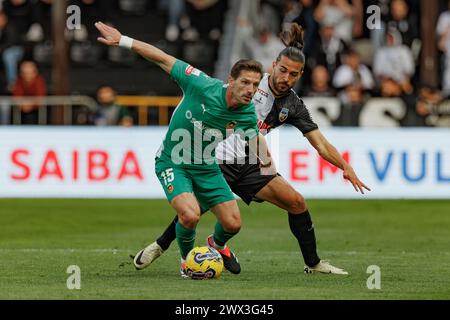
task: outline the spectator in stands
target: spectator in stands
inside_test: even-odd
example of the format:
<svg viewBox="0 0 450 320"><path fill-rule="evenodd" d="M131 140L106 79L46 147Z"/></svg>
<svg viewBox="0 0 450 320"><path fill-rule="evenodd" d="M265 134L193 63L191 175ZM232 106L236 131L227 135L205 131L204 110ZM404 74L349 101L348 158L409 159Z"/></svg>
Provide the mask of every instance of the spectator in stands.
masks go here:
<svg viewBox="0 0 450 320"><path fill-rule="evenodd" d="M283 23L282 22L283 16L288 19L290 19L285 16L289 16L289 5L292 4L297 5L296 0L257 0L258 4L256 14L258 21L256 25L257 29L261 29L263 27L267 28L270 33L278 34L282 31L283 27L282 28ZM294 9L294 16L289 20L289 24L285 30L290 30L290 23L299 13Z"/></svg>
<svg viewBox="0 0 450 320"><path fill-rule="evenodd" d="M374 81L371 72L368 67L361 63L360 58L357 52L350 48L347 48L343 54L344 59L343 60L344 63L337 69L333 79L333 86L336 88L344 88L350 85L359 87L363 90L371 90L374 86Z"/></svg>
<svg viewBox="0 0 450 320"><path fill-rule="evenodd" d="M3 10L0 10L0 54L3 56L4 51L10 46L11 41L10 39L15 36L13 35L15 34L10 34L15 31L14 30L8 22L8 17Z"/></svg>
<svg viewBox="0 0 450 320"><path fill-rule="evenodd" d="M10 114L11 106L8 104L1 104L0 102L0 125L5 125L10 124ZM4 39L5 35L3 32L5 24L6 24L7 18L5 14L0 10L0 53L1 55L3 51L2 47L4 43L2 39ZM0 95L6 95L8 94L7 89L6 78L4 74L4 72L0 72Z"/></svg>
<svg viewBox="0 0 450 320"><path fill-rule="evenodd" d="M304 94L311 97L334 97L335 93L334 89L330 85L330 76L326 67L322 65L316 65L313 69L311 75L311 85Z"/></svg>
<svg viewBox="0 0 450 320"><path fill-rule="evenodd" d="M203 39L219 40L221 37L222 29L227 3L225 0L186 0L186 12L189 17L190 25L191 26L184 31L183 36L183 40L190 40L194 41L200 38Z"/></svg>
<svg viewBox="0 0 450 320"><path fill-rule="evenodd" d="M284 44L280 40L278 36L272 33L268 29L264 28L258 32L257 39L253 38L249 39L246 43L246 45L252 59L259 61L263 65L264 71L269 72L271 71L273 62L275 56L285 48Z"/></svg>
<svg viewBox="0 0 450 320"><path fill-rule="evenodd" d="M18 62L23 59L27 48L26 47L27 35L34 20L33 6L29 0L5 0L3 3L3 11L6 16L6 24L3 16L3 20L4 27L2 31L6 34L6 39L1 40L6 42L2 44L2 58L5 69L6 78L9 88L11 88L17 78Z"/></svg>
<svg viewBox="0 0 450 320"><path fill-rule="evenodd" d="M52 0L37 0L34 6L34 23L32 24L28 33L28 40L33 42L52 41Z"/></svg>
<svg viewBox="0 0 450 320"><path fill-rule="evenodd" d="M437 24L436 31L438 38L438 47L444 54L444 62L442 80L442 91L443 95L447 97L450 96L450 1L448 1L448 10L440 14Z"/></svg>
<svg viewBox="0 0 450 320"><path fill-rule="evenodd" d="M417 122L414 109L415 108L416 98L414 94L409 94L404 92L400 83L393 79L387 78L383 78L380 84L379 91L374 92L375 95L384 98L396 98L401 99L404 103L407 109L406 114L400 121L402 124L407 124L411 125ZM396 118L396 116L391 115L392 118ZM389 109L386 113L390 114Z"/></svg>
<svg viewBox="0 0 450 320"><path fill-rule="evenodd" d="M317 64L321 64L326 66L330 74L334 74L335 71L340 64L341 64L340 57L346 46L344 42L337 37L335 33L335 29L333 25L323 24L319 26L319 38L314 41L312 45L311 51L311 55L307 57L309 63L313 66Z"/></svg>
<svg viewBox="0 0 450 320"><path fill-rule="evenodd" d="M281 26L282 30L289 30L292 22L300 15L302 8L301 3L300 5L300 0L283 0L279 2L283 3L282 4L281 10L282 16L282 21ZM264 0L261 0L261 3L264 3Z"/></svg>
<svg viewBox="0 0 450 320"><path fill-rule="evenodd" d="M4 48L7 47L8 36L6 31L7 21L7 17L0 7L0 54L3 54ZM3 105L5 104L0 104L0 124L9 124L10 118L10 104ZM3 72L0 72L0 95L6 95L6 79ZM0 4L1 7L1 1Z"/></svg>
<svg viewBox="0 0 450 320"><path fill-rule="evenodd" d="M388 98L401 97L403 93L403 91L401 85L396 81L390 78L385 78L381 80L380 87L379 95L382 97Z"/></svg>
<svg viewBox="0 0 450 320"><path fill-rule="evenodd" d="M314 13L315 19L321 26L325 25L334 27L335 34L338 39L342 40L347 43L350 43L352 41L354 9L352 5L346 0L320 0L319 4L316 9Z"/></svg>
<svg viewBox="0 0 450 320"><path fill-rule="evenodd" d="M299 0L300 8L298 16L293 19L295 20L289 22L295 22L304 28L305 32L305 46L303 51L308 58L312 53L313 42L314 43L318 37L318 26L316 21L314 17L314 7L313 0ZM285 20L285 23L290 21Z"/></svg>
<svg viewBox="0 0 450 320"><path fill-rule="evenodd" d="M401 43L401 34L395 29L391 28L386 34L386 45L376 50L373 66L374 74L381 83L385 78L392 79L398 83L405 94L413 94L414 89L411 83L411 79L415 71L415 65L411 50L410 48Z"/></svg>
<svg viewBox="0 0 450 320"><path fill-rule="evenodd" d="M364 31L366 24L364 18L364 13L366 10L364 4L364 0L351 0L352 7L353 11L353 21L352 38L355 40L359 39L364 38Z"/></svg>
<svg viewBox="0 0 450 320"><path fill-rule="evenodd" d="M183 29L187 27L185 21L185 17L182 21L182 19L185 14L185 4L184 0L159 0L159 9L167 12L168 19L168 23L166 29L165 36L167 40L171 41L175 41L178 39L180 31L180 24L183 24Z"/></svg>
<svg viewBox="0 0 450 320"><path fill-rule="evenodd" d="M408 4L405 0L392 0L390 6L390 18L387 24L387 29L394 28L400 33L401 37L401 42L410 48L414 40L419 38L418 18L414 12L410 12Z"/></svg>
<svg viewBox="0 0 450 320"><path fill-rule="evenodd" d="M83 106L75 105L73 106L72 107L72 125L76 126L80 126L93 125L94 123L94 118L93 120L94 115L92 111L87 106Z"/></svg>
<svg viewBox="0 0 450 320"><path fill-rule="evenodd" d="M3 9L8 17L10 23L15 27L16 31L21 38L20 40L23 41L25 40L30 27L35 21L34 11L32 2L29 0L5 0L3 3Z"/></svg>
<svg viewBox="0 0 450 320"><path fill-rule="evenodd" d="M42 76L40 75L36 64L32 61L25 60L20 65L19 76L14 85L13 90L13 97L45 97L47 94L46 83ZM38 101L34 103L28 103L20 105L21 115L22 124L33 125L38 123L38 110L40 103Z"/></svg>
<svg viewBox="0 0 450 320"><path fill-rule="evenodd" d="M438 116L436 110L438 105L443 101L443 97L441 93L435 88L424 86L420 88L419 93L415 107L415 110L418 117L418 121L417 125L423 126L428 124L426 119L434 115Z"/></svg>
<svg viewBox="0 0 450 320"><path fill-rule="evenodd" d="M433 87L423 86L419 92L419 98L416 107L416 114L420 117L418 125L423 125L437 127L441 127L450 128L450 100L445 100L440 91Z"/></svg>
<svg viewBox="0 0 450 320"><path fill-rule="evenodd" d="M359 113L366 99L368 98L366 93L374 88L374 81L371 72L368 67L361 63L358 53L350 48L348 48L343 55L344 64L337 69L333 79L333 86L338 89L340 89L339 97L343 106L343 121L345 125L356 126L358 125Z"/></svg>
<svg viewBox="0 0 450 320"><path fill-rule="evenodd" d="M131 127L133 124L133 119L130 113L126 108L121 106L116 103L116 97L117 95L114 89L110 86L101 86L97 91L97 100L98 104L97 109L95 113L94 121L95 125L100 126L110 126L119 125L127 127Z"/></svg>
<svg viewBox="0 0 450 320"><path fill-rule="evenodd" d="M400 121L402 125L408 124L412 125L416 123L416 119L415 110L414 110L417 97L413 94L409 94L404 92L400 83L393 79L389 78L384 78L381 82L378 90L374 91L374 95L379 96L383 98L394 98L401 99L406 107L406 115ZM392 115L388 109L386 114L390 114L391 118L398 118Z"/></svg>

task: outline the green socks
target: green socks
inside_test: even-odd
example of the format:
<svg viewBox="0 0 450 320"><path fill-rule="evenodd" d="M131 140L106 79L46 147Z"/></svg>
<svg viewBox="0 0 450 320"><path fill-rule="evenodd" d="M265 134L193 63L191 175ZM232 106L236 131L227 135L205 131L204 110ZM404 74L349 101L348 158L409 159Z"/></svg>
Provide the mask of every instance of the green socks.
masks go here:
<svg viewBox="0 0 450 320"><path fill-rule="evenodd" d="M228 240L229 240L237 234L238 233L230 233L224 230L223 226L218 222L217 222L215 226L215 230L214 232L213 239L216 245L219 247L223 248Z"/></svg>
<svg viewBox="0 0 450 320"><path fill-rule="evenodd" d="M176 230L176 236L182 258L185 259L190 250L193 249L195 241L196 233L195 229L191 230L186 228L179 223L179 221L178 221L175 228Z"/></svg>
<svg viewBox="0 0 450 320"><path fill-rule="evenodd" d="M178 221L175 226L176 236L182 258L185 259L190 250L194 247L196 234L196 229L191 230L186 228L182 225ZM238 233L232 233L225 231L222 225L218 222L216 222L213 238L215 244L219 249L225 247L226 242L236 235Z"/></svg>

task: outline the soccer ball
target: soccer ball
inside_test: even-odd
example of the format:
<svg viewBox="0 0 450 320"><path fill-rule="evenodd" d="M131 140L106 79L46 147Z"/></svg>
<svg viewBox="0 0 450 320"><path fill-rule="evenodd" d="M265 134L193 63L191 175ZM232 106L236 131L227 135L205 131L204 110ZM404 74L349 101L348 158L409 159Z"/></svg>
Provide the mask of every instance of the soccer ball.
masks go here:
<svg viewBox="0 0 450 320"><path fill-rule="evenodd" d="M219 278L223 270L223 260L219 252L213 248L206 246L193 248L188 254L186 258L186 269L185 271L188 276L193 279L208 279Z"/></svg>

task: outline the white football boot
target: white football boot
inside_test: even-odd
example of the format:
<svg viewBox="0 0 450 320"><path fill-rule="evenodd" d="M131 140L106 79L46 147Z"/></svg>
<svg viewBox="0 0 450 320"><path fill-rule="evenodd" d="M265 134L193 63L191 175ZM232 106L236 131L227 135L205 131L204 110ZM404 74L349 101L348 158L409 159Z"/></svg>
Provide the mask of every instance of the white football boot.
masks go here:
<svg viewBox="0 0 450 320"><path fill-rule="evenodd" d="M306 265L304 267L304 272L308 274L317 273L335 274L340 275L348 275L348 272L340 268L336 267L332 265L327 261L325 260L321 260L316 266L312 267L310 267Z"/></svg>
<svg viewBox="0 0 450 320"><path fill-rule="evenodd" d="M151 244L137 253L133 260L135 268L138 270L141 270L147 267L155 260L160 256L163 254L164 250L158 245L156 241Z"/></svg>

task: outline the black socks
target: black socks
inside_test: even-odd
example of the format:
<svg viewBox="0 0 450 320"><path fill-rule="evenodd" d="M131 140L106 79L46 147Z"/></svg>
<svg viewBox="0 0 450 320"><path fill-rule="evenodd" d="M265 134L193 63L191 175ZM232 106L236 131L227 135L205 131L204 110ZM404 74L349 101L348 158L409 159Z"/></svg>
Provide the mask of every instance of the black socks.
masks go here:
<svg viewBox="0 0 450 320"><path fill-rule="evenodd" d="M156 241L159 246L165 251L169 248L170 244L176 239L176 225L178 221L178 216L175 216L174 220L173 220L164 232Z"/></svg>
<svg viewBox="0 0 450 320"><path fill-rule="evenodd" d="M315 233L310 214L308 210L303 213L297 214L288 213L289 220L289 224L291 231L298 241L305 262L310 268L316 265L321 261L317 254Z"/></svg>

